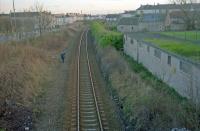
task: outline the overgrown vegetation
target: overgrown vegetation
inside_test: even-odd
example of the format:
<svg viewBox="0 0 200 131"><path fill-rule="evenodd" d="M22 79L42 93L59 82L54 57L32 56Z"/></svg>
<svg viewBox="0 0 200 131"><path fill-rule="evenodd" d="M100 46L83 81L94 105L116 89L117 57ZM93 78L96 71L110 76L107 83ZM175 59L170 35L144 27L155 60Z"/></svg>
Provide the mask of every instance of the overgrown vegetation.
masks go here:
<svg viewBox="0 0 200 131"><path fill-rule="evenodd" d="M13 42L15 41L8 42L0 45L0 129L11 130L23 130L27 125L30 130L32 127L32 119L33 113L38 113L38 108L34 104L38 97L39 97L43 94L44 88L47 88L48 83L52 81L55 70L58 65L59 55L61 51L68 47L69 37L73 36L75 29L68 27L67 30L55 33L45 34L39 37L30 39L23 41Z"/></svg>
<svg viewBox="0 0 200 131"><path fill-rule="evenodd" d="M97 53L97 58L99 58L100 65L105 77L110 85L112 92L114 98L118 97L121 109L124 115L125 115L124 120L126 121L128 130L146 130L150 131L159 130L170 130L173 128L186 128L192 130L200 130L200 122L199 117L200 113L200 109L185 98L180 96L175 90L157 78L145 68L140 64L139 64L131 58L117 51L112 47L107 45L111 45L115 47L114 44L100 43L104 41L100 40L103 35L97 31L102 30L102 25L98 23L94 23L92 31L97 43L100 45L96 45ZM163 39L147 39L144 41L153 43L162 48L181 55L197 60L200 60L200 50L199 46L188 42L181 42ZM105 47L106 44L106 49L101 47Z"/></svg>
<svg viewBox="0 0 200 131"><path fill-rule="evenodd" d="M112 47L102 48L97 45L97 56L98 56L101 68L110 85L114 95L114 98L118 97L120 102L122 111L125 116L124 120L126 121L128 130L134 130L138 131L143 130L147 131L164 130L170 130L173 128L187 128L193 130L199 130L199 120L200 110L192 104L187 100L179 95L175 90L171 88L155 77L141 65L139 64L131 58L123 55L118 52Z"/></svg>
<svg viewBox="0 0 200 131"><path fill-rule="evenodd" d="M162 39L148 38L144 40L147 42L151 42L149 43L155 44L161 48L165 49L167 50L178 54L192 59L196 61L200 61L200 45L191 43L192 42L183 41L179 41L167 39Z"/></svg>
<svg viewBox="0 0 200 131"><path fill-rule="evenodd" d="M92 22L91 27L92 34L101 46L105 47L109 45L110 45L114 46L117 50L121 50L123 47L123 35L121 33L114 31L109 30L104 23L100 22Z"/></svg>

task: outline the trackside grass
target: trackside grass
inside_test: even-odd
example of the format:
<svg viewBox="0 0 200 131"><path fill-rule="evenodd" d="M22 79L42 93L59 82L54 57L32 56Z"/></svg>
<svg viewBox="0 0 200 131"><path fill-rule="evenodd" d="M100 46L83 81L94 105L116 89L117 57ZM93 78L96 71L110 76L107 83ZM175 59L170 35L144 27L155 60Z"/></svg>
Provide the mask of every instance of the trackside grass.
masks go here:
<svg viewBox="0 0 200 131"><path fill-rule="evenodd" d="M166 39L158 39L152 38L148 38L143 41L149 42L156 45L161 48L169 51L183 56L191 59L195 61L196 61L200 62L200 45L194 44L190 42L182 42L174 40Z"/></svg>

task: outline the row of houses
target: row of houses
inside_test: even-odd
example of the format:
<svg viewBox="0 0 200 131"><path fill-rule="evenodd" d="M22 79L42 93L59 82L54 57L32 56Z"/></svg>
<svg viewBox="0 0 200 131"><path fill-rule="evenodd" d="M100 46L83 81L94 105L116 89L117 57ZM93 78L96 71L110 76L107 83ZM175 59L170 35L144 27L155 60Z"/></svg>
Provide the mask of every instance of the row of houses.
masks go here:
<svg viewBox="0 0 200 131"><path fill-rule="evenodd" d="M51 29L56 28L78 21L84 20L84 18L89 15L85 15L76 13L58 14L53 14L49 12L14 12L16 13L11 12L10 14L0 14L0 18L4 19L6 21L11 21L8 23L14 27L16 27L16 30L19 31L29 31L38 30L42 28L46 30L47 29Z"/></svg>
<svg viewBox="0 0 200 131"><path fill-rule="evenodd" d="M122 32L128 32L149 31L159 31L172 30L176 31L181 30L186 30L188 27L186 22L189 22L185 20L190 20L195 27L198 28L198 15L200 12L200 4L187 4L183 5L175 4L159 4L157 5L143 5L136 10L134 11L129 11L124 13L120 15L120 17L117 22L118 30Z"/></svg>

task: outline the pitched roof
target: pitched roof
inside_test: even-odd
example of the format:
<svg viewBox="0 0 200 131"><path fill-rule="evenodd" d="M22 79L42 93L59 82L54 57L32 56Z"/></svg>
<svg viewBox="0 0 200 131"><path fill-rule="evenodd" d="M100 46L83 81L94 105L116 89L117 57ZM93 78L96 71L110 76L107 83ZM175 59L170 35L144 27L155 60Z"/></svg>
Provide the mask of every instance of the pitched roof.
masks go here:
<svg viewBox="0 0 200 131"><path fill-rule="evenodd" d="M30 17L39 16L40 14L40 12L15 12L15 17ZM49 12L41 12L42 14L51 15L51 13ZM14 13L12 13L14 12L10 13L11 17L14 17Z"/></svg>
<svg viewBox="0 0 200 131"><path fill-rule="evenodd" d="M119 16L119 14L110 14L106 15L106 18L118 18Z"/></svg>
<svg viewBox="0 0 200 131"><path fill-rule="evenodd" d="M135 14L137 12L134 10L128 10L123 13L125 14Z"/></svg>
<svg viewBox="0 0 200 131"><path fill-rule="evenodd" d="M129 17L131 18L127 17L129 18L123 18L119 20L118 25L138 25L138 18L134 17Z"/></svg>
<svg viewBox="0 0 200 131"><path fill-rule="evenodd" d="M180 11L174 11L169 14L171 18L183 18L185 16L184 12Z"/></svg>
<svg viewBox="0 0 200 131"><path fill-rule="evenodd" d="M15 12L15 17L29 17L38 16L39 14L39 12ZM13 16L14 18L14 13L13 12L10 14L12 18Z"/></svg>
<svg viewBox="0 0 200 131"><path fill-rule="evenodd" d="M200 7L200 3L194 3L192 4L182 4L184 5L176 4L164 4L150 5L142 5L136 10L146 10L161 9L182 9L180 8L187 9L193 9L191 8L195 9L199 9Z"/></svg>

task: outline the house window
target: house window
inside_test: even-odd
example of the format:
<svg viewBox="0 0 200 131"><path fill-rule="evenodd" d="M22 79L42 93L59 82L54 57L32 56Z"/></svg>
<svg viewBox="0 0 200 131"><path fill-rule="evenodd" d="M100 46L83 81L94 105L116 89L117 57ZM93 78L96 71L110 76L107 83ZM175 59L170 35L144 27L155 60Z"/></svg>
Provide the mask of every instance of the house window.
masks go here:
<svg viewBox="0 0 200 131"><path fill-rule="evenodd" d="M191 68L189 64L185 62L181 61L180 62L180 70L184 72L189 74L190 72L191 74Z"/></svg>
<svg viewBox="0 0 200 131"><path fill-rule="evenodd" d="M150 52L150 48L151 47L147 46L147 52Z"/></svg>
<svg viewBox="0 0 200 131"><path fill-rule="evenodd" d="M154 50L154 54L157 58L161 59L161 51L157 49Z"/></svg>
<svg viewBox="0 0 200 131"><path fill-rule="evenodd" d="M142 43L140 41L139 43L139 47L142 47Z"/></svg>
<svg viewBox="0 0 200 131"><path fill-rule="evenodd" d="M131 38L130 43L133 44L133 39L132 40Z"/></svg>
<svg viewBox="0 0 200 131"><path fill-rule="evenodd" d="M172 66L171 65L171 56L168 56L168 65Z"/></svg>

